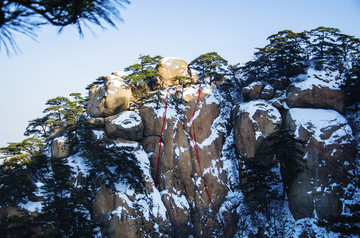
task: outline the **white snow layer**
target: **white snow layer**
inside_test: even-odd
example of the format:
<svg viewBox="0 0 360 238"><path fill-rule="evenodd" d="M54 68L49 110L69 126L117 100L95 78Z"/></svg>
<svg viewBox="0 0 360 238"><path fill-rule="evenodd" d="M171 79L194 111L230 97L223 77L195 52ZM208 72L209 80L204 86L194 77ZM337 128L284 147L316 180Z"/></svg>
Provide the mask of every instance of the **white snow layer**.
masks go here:
<svg viewBox="0 0 360 238"><path fill-rule="evenodd" d="M297 108L293 108L289 110L289 112L291 117L294 121L296 125L295 136L299 137L299 130L300 126L306 129L312 133L315 139L326 144L333 144L337 143L346 144L350 143L352 139L352 132L351 128L347 123L347 121L345 117L336 111L332 110L324 109L317 109ZM325 131L334 127L339 128L332 132L329 138L325 138Z"/></svg>
<svg viewBox="0 0 360 238"><path fill-rule="evenodd" d="M249 117L254 125L258 125L258 122L253 118L256 112L258 111L262 111L266 112L266 118L271 121L275 124L279 124L281 121L281 115L277 109L269 103L263 100L256 100L240 104L239 111L240 112L244 112L249 113ZM255 130L255 137L257 141L263 134L261 130Z"/></svg>
<svg viewBox="0 0 360 238"><path fill-rule="evenodd" d="M112 124L114 124L122 127L123 128L132 128L137 126L140 125L141 121L141 118L136 112L132 111L124 111L118 115L118 117L113 120L112 119Z"/></svg>
<svg viewBox="0 0 360 238"><path fill-rule="evenodd" d="M170 66L174 60L181 60L180 58L172 57L166 57L161 60L161 64L164 66Z"/></svg>
<svg viewBox="0 0 360 238"><path fill-rule="evenodd" d="M296 78L299 80L301 80L301 82L295 83L293 85L304 90L311 89L314 87L325 87L336 90L339 90L343 80L340 76L339 72L337 71L332 71L328 69L319 71L314 69L315 68L309 68L306 74L301 75Z"/></svg>
<svg viewBox="0 0 360 238"><path fill-rule="evenodd" d="M105 135L105 132L102 130L92 130L95 135L97 140L103 139Z"/></svg>
<svg viewBox="0 0 360 238"><path fill-rule="evenodd" d="M83 157L82 157L78 154L76 154L71 156L67 159L67 163L71 168L74 173L75 171L75 175L77 178L79 173L80 173L85 177L89 175L89 169L87 166L85 161Z"/></svg>

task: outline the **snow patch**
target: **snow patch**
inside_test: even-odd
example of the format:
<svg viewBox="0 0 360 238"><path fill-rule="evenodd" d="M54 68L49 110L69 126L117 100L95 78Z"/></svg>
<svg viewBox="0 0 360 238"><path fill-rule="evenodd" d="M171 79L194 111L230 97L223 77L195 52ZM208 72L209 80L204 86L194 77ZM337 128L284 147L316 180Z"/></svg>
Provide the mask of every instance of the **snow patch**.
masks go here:
<svg viewBox="0 0 360 238"><path fill-rule="evenodd" d="M119 126L123 128L132 128L137 126L141 124L141 118L136 112L132 111L124 111L118 115L118 117L113 120L112 119L112 124L118 125Z"/></svg>
<svg viewBox="0 0 360 238"><path fill-rule="evenodd" d="M87 166L85 161L83 157L82 157L78 154L76 154L71 156L67 159L67 163L71 168L74 173L75 171L75 174L76 178L79 174L79 173L83 173L81 174L86 177L87 176L89 175L89 169Z"/></svg>
<svg viewBox="0 0 360 238"><path fill-rule="evenodd" d="M324 142L326 145L331 144L339 143L344 144L349 144L353 138L352 133L351 127L347 123L347 121L345 117L336 111L332 110L324 109L315 109L297 108L293 108L289 110L290 115L296 126L295 135L297 137L299 137L299 131L300 127L305 128L312 133L314 138L320 142ZM333 131L329 138L325 138L325 133L327 129L331 130L332 127L338 128L337 130Z"/></svg>
<svg viewBox="0 0 360 238"><path fill-rule="evenodd" d="M293 83L294 86L301 89L302 90L306 90L311 89L315 87L326 87L335 90L340 90L340 86L343 82L343 80L340 76L339 72L337 71L332 71L328 69L322 70L317 70L313 68L309 68L306 74L304 74L297 76L295 80L298 81L302 81L297 83Z"/></svg>

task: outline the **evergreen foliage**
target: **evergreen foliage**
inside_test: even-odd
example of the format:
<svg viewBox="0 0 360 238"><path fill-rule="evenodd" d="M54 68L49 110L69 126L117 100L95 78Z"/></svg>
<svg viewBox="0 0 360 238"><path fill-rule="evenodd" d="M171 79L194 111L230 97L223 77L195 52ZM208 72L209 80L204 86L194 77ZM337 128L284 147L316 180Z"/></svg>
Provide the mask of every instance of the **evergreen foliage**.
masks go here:
<svg viewBox="0 0 360 238"><path fill-rule="evenodd" d="M300 149L304 146L304 142L300 140L295 138L293 131L286 129L277 126L274 132L266 138L266 142L268 145L263 151L263 155L272 157L274 161L280 162L283 169L292 173L301 172L303 168L301 166L301 162L304 152Z"/></svg>
<svg viewBox="0 0 360 238"><path fill-rule="evenodd" d="M91 125L84 123L82 125L81 132L79 135L79 150L84 158L85 157L91 168L89 177L93 180L105 182L107 186L116 191L115 184L121 181L129 184L131 188L135 188L136 191L140 191L143 187L142 172L139 166L139 163L133 153L134 149L130 147L118 147L110 141L93 140ZM92 185L95 186L99 186L99 183Z"/></svg>
<svg viewBox="0 0 360 238"><path fill-rule="evenodd" d="M336 216L332 216L318 221L318 225L324 227L328 230L332 231L337 232L343 235L352 236L360 235L360 205L358 202L358 196L356 197L355 193L359 193L360 189L360 150L358 148L356 154L352 156L354 159L350 162L352 169L348 170L342 167L335 167L340 170L343 176L349 179L350 183L347 188L345 195L345 199L344 206L342 214Z"/></svg>
<svg viewBox="0 0 360 238"><path fill-rule="evenodd" d="M37 190L32 177L42 172L41 166L45 157L43 154L45 147L41 140L34 138L28 138L18 143L11 143L6 147L0 148L0 153L2 162L0 165L0 192L3 196L0 196L0 204L16 206L19 203L26 203L27 200L31 200L35 198L34 192Z"/></svg>
<svg viewBox="0 0 360 238"><path fill-rule="evenodd" d="M147 96L149 90L148 87L152 87L153 89L154 80L158 75L156 67L161 61L162 57L158 56L152 57L148 55L142 55L138 58L140 62L136 64L126 67L125 71L131 73L125 78L125 82L131 86L133 95L136 99L140 100Z"/></svg>
<svg viewBox="0 0 360 238"><path fill-rule="evenodd" d="M199 73L198 74L199 79L206 80L204 79L209 78L210 84L215 80L217 80L223 78L226 71L226 67L229 63L223 58L215 52L208 52L210 53L203 54L198 57L192 61L189 65L190 68L195 70Z"/></svg>
<svg viewBox="0 0 360 238"><path fill-rule="evenodd" d="M344 82L342 86L341 87L344 92L346 96L346 102L347 110L349 110L353 112L357 112L360 108L360 58L358 61L353 63L352 69L346 73L346 77Z"/></svg>
<svg viewBox="0 0 360 238"><path fill-rule="evenodd" d="M34 0L30 1L14 0L0 0L0 50L3 44L8 54L11 48L16 51L17 46L14 40L14 32L22 33L35 39L37 29L46 24L58 27L60 33L64 27L71 25L75 25L80 35L83 36L83 26L89 27L88 23L99 26L104 29L105 23L115 28L115 23L121 20L119 8L131 2L127 0L82 0L84 1L72 0L61 1L53 0Z"/></svg>
<svg viewBox="0 0 360 238"><path fill-rule="evenodd" d="M283 84L283 90L291 83L291 78L303 73L310 66L315 66L316 69L322 69L324 65L331 66L335 66L342 70L350 71L351 67L347 63L358 59L360 55L360 40L352 36L342 34L338 28L319 27L309 31L297 33L287 30L281 31L268 37L269 44L262 48L258 48L254 55L254 60L249 61L243 66L241 71L245 78L247 85L254 81L264 81L272 84L280 80Z"/></svg>
<svg viewBox="0 0 360 238"><path fill-rule="evenodd" d="M102 76L98 77L95 81L90 84L84 89L89 90L94 86L104 86L104 85L106 78L105 76Z"/></svg>
<svg viewBox="0 0 360 238"><path fill-rule="evenodd" d="M270 204L272 200L276 200L281 199L281 195L277 189L278 185L281 184L281 179L276 172L277 167L278 169L277 163L270 161L260 161L253 158L247 158L243 157L245 158L240 158L243 164L242 168L240 170L240 180L243 181L240 186L245 196L244 200L250 210L266 214L270 214Z"/></svg>
<svg viewBox="0 0 360 238"><path fill-rule="evenodd" d="M70 96L74 99L70 99L65 97L58 97L50 99L46 102L47 107L42 112L47 114L41 118L38 118L30 121L28 126L24 134L27 136L34 136L38 138L43 138L49 140L53 134L60 132L65 132L67 135L70 141L76 138L74 134L77 128L79 118L83 117L85 110L84 106L85 104L85 99L78 93L71 93Z"/></svg>
<svg viewBox="0 0 360 238"><path fill-rule="evenodd" d="M66 159L55 158L51 158L50 161L51 172L45 182L44 189L44 195L46 199L44 199L42 213L37 218L40 224L42 224L44 230L51 230L50 237L93 237L93 230L96 224L90 218L89 212L86 208L86 202L84 205L84 198L80 196L81 187L75 187L71 180L74 175L70 167L67 163Z"/></svg>

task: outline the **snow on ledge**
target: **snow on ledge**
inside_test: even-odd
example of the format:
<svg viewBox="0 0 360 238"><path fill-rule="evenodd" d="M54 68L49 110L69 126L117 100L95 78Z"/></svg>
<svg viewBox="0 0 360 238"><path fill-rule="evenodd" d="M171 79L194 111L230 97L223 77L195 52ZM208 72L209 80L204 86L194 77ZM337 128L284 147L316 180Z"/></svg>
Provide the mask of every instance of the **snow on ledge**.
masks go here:
<svg viewBox="0 0 360 238"><path fill-rule="evenodd" d="M136 113L132 111L125 111L121 113L120 113L116 119L112 120L112 124L114 124L122 127L123 128L132 128L137 126L140 125L141 121L141 117Z"/></svg>
<svg viewBox="0 0 360 238"><path fill-rule="evenodd" d="M323 109L294 108L289 110L289 114L296 125L295 134L296 137L299 137L299 129L301 125L304 128L313 133L313 137L320 142L324 142L326 144L332 144L339 143L339 139L341 139L341 144L347 144L351 142L352 138L352 131L350 127L347 123L346 118L335 110ZM322 137L324 133L323 130L330 129L335 126L340 127L332 133L328 139L323 139Z"/></svg>
<svg viewBox="0 0 360 238"><path fill-rule="evenodd" d="M302 82L294 83L293 84L294 86L301 89L302 90L312 89L314 87L327 87L334 90L340 90L340 86L343 82L343 80L340 76L339 72L337 71L325 70L316 70L313 68L309 68L306 74L305 74L300 75L296 78Z"/></svg>
<svg viewBox="0 0 360 238"><path fill-rule="evenodd" d="M271 120L274 124L277 124L281 122L281 115L280 113L274 106L267 102L263 100L256 100L241 104L240 103L239 112L245 112L249 113L249 117L255 125L257 123L253 118L254 115L258 110L267 112L267 119Z"/></svg>

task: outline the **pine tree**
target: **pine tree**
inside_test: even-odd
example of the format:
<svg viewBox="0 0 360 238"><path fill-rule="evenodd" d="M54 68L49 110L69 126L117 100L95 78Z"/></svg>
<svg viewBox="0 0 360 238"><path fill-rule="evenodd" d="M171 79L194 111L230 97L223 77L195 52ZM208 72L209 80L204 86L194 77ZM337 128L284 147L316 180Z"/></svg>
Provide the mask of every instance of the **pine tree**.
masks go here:
<svg viewBox="0 0 360 238"><path fill-rule="evenodd" d="M355 153L352 157L354 159L350 163L352 167L352 170L347 170L341 167L337 167L344 177L346 177L349 179L350 183L345 194L344 200L348 202L344 202L344 207L343 211L341 215L328 217L318 221L318 225L324 227L328 230L340 233L340 234L352 237L360 235L360 205L354 195L360 191L360 151L358 148Z"/></svg>
<svg viewBox="0 0 360 238"><path fill-rule="evenodd" d="M140 101L147 96L148 87L154 88L153 83L154 85L154 80L158 75L158 71L157 73L156 67L160 62L162 58L161 56L152 57L148 55L141 55L139 58L139 63L129 66L124 70L127 72L132 72L127 76L125 78L125 82L131 86L132 90L133 96Z"/></svg>
<svg viewBox="0 0 360 238"><path fill-rule="evenodd" d="M21 142L15 143L11 143L6 147L0 148L0 157L3 161L0 165L0 192L3 196L0 196L0 204L6 205L15 206L19 203L25 203L36 198L34 194L36 188L34 178L42 172L44 164L44 154L45 144L40 139L34 138L27 138Z"/></svg>
<svg viewBox="0 0 360 238"><path fill-rule="evenodd" d="M205 78L209 78L210 82L210 84L215 80L217 80L223 78L226 71L226 67L229 63L223 58L215 52L208 52L210 53L203 54L198 57L192 61L189 65L189 67L197 71L198 73L198 77L203 80L205 80Z"/></svg>
<svg viewBox="0 0 360 238"><path fill-rule="evenodd" d="M86 100L78 93L70 93L71 99L64 97L58 97L50 99L46 102L47 107L44 109L43 113L47 113L44 117L38 118L30 121L28 125L24 134L27 136L32 136L43 139L50 140L55 136L62 133L65 133L70 143L71 142L75 142L76 138L76 132L79 119L84 116L85 110L85 106Z"/></svg>
<svg viewBox="0 0 360 238"><path fill-rule="evenodd" d="M83 36L83 26L89 27L89 23L96 25L104 29L105 23L115 28L115 22L121 20L119 8L128 3L128 0L105 0L101 1L93 0L82 0L84 1L72 0L61 1L53 0L35 0L31 1L11 0L2 0L0 3L0 50L3 44L9 55L10 51L9 47L16 51L17 47L13 34L15 32L21 33L27 35L32 38L36 38L36 30L46 24L58 27L60 32L67 26L72 25L76 26L80 35Z"/></svg>
<svg viewBox="0 0 360 238"><path fill-rule="evenodd" d="M51 237L93 237L93 230L96 224L90 218L90 213L86 206L86 203L83 197L81 197L81 192L82 188L75 187L71 180L74 175L70 167L67 163L66 159L56 158L50 158L51 172L48 177L43 188L45 197L42 213L38 216L38 220L43 226L44 231L48 229L51 231Z"/></svg>
<svg viewBox="0 0 360 238"><path fill-rule="evenodd" d="M347 110L354 112L358 112L360 105L360 59L358 62L354 62L351 70L345 74L345 80L341 87L346 96L346 102Z"/></svg>
<svg viewBox="0 0 360 238"><path fill-rule="evenodd" d="M96 85L103 86L105 82L106 78L105 76L101 76L99 77L95 80L95 81L90 84L84 89L89 90L92 88L92 87Z"/></svg>
<svg viewBox="0 0 360 238"><path fill-rule="evenodd" d="M271 213L270 209L272 201L281 199L281 195L277 189L278 185L281 184L281 179L276 172L277 164L271 161L260 161L253 158L241 158L243 165L240 171L240 181L242 181L240 188L244 194L244 201L249 210L256 220L257 213L261 213L265 215L270 215Z"/></svg>
<svg viewBox="0 0 360 238"><path fill-rule="evenodd" d="M325 63L329 65L334 65L339 62L342 54L339 45L337 41L341 35L340 30L336 28L323 27L319 27L308 32L310 39L311 52L313 56L313 59L318 61L318 67L322 67L322 64Z"/></svg>
<svg viewBox="0 0 360 238"><path fill-rule="evenodd" d="M99 184L93 184L97 181L102 181L111 189L115 190L115 184L121 181L130 185L131 188L135 188L135 190L140 191L143 187L142 173L140 168L139 163L134 155L134 148L128 147L118 147L111 141L105 141L95 140L92 136L92 126L85 122L81 124L82 127L79 134L79 141L78 148L82 155L86 160L90 168L90 178L94 180L91 186L99 186Z"/></svg>
<svg viewBox="0 0 360 238"><path fill-rule="evenodd" d="M267 144L266 148L262 152L263 156L272 158L274 163L280 163L281 173L282 179L284 182L283 197L285 196L285 192L287 187L291 184L292 179L295 178L295 175L303 171L302 161L303 153L304 152L300 149L304 146L304 142L298 139L296 139L292 131L278 126L273 133L266 138L265 143Z"/></svg>

